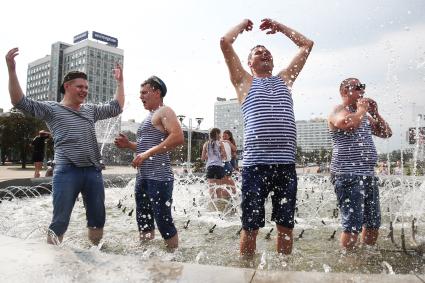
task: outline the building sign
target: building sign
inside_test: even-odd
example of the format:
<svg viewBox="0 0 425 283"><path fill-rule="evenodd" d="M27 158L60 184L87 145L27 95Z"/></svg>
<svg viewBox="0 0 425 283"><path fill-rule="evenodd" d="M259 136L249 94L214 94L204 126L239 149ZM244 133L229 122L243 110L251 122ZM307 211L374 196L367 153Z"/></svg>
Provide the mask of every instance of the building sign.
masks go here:
<svg viewBox="0 0 425 283"><path fill-rule="evenodd" d="M95 39L105 42L109 45L116 47L118 46L118 39L110 36L106 35L93 31L92 34L92 38Z"/></svg>
<svg viewBox="0 0 425 283"><path fill-rule="evenodd" d="M417 140L416 140L418 137L419 144L424 144L425 134L425 127L419 127L419 134L417 137L416 132L416 127L410 127L408 133L408 140L409 144L416 144Z"/></svg>
<svg viewBox="0 0 425 283"><path fill-rule="evenodd" d="M74 35L73 43L76 43L88 38L88 31L86 31L84 32L79 34L75 36Z"/></svg>

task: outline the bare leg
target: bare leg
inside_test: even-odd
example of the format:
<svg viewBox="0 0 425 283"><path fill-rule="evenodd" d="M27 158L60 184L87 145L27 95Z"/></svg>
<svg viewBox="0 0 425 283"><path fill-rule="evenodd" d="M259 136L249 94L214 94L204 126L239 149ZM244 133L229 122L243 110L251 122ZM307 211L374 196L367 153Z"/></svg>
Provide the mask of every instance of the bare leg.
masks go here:
<svg viewBox="0 0 425 283"><path fill-rule="evenodd" d="M292 250L293 242L293 232L292 234L293 229L291 228L284 227L280 225L276 224L277 229L278 233L277 240L277 244L276 248L278 253L289 254L291 254Z"/></svg>
<svg viewBox="0 0 425 283"><path fill-rule="evenodd" d="M367 245L375 245L379 234L379 229L369 228L367 228L363 227L362 234L362 243L366 244Z"/></svg>
<svg viewBox="0 0 425 283"><path fill-rule="evenodd" d="M172 237L166 240L165 241L166 245L168 249L173 250L177 248L178 246L178 234L176 233L177 234Z"/></svg>
<svg viewBox="0 0 425 283"><path fill-rule="evenodd" d="M60 244L63 240L63 235L57 236L55 236L53 232L48 232L47 237L47 243L52 245L56 245Z"/></svg>
<svg viewBox="0 0 425 283"><path fill-rule="evenodd" d="M217 198L221 198L221 190L217 186L221 184L221 181L218 179L208 179L208 182L209 192L212 199Z"/></svg>
<svg viewBox="0 0 425 283"><path fill-rule="evenodd" d="M155 237L155 230L150 230L152 231L141 231L139 234L139 238L141 242L146 242L154 239Z"/></svg>
<svg viewBox="0 0 425 283"><path fill-rule="evenodd" d="M345 248L345 249L350 251L354 249L357 241L358 235L357 233L347 232L342 232L340 237L340 241L341 247Z"/></svg>
<svg viewBox="0 0 425 283"><path fill-rule="evenodd" d="M35 170L34 174L34 178L39 178L40 176L40 172L42 168L42 162L34 162Z"/></svg>
<svg viewBox="0 0 425 283"><path fill-rule="evenodd" d="M92 244L94 245L98 245L103 236L103 228L90 228L89 226L88 231L88 237Z"/></svg>
<svg viewBox="0 0 425 283"><path fill-rule="evenodd" d="M256 247L256 238L258 233L258 229L251 231L249 231L244 229L241 231L240 242L240 255L244 257L251 258L252 258L255 253Z"/></svg>
<svg viewBox="0 0 425 283"><path fill-rule="evenodd" d="M232 176L226 176L222 179L222 183L228 186L228 189L229 187L234 195L236 192L236 186L234 180L230 177Z"/></svg>

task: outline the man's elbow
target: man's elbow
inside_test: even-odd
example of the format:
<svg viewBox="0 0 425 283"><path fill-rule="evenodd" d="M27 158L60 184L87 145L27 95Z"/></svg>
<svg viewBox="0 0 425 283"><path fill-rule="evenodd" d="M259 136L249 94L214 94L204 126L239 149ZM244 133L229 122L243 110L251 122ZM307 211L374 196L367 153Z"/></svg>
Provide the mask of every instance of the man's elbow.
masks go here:
<svg viewBox="0 0 425 283"><path fill-rule="evenodd" d="M181 134L179 134L176 138L175 143L176 141L176 146L183 145L184 143L184 136L182 132Z"/></svg>
<svg viewBox="0 0 425 283"><path fill-rule="evenodd" d="M225 36L224 36L220 38L220 46L222 50L223 51L229 50L228 49L232 44L230 40Z"/></svg>
<svg viewBox="0 0 425 283"><path fill-rule="evenodd" d="M314 41L307 39L305 43L302 47L305 51L306 53L310 53L314 45Z"/></svg>

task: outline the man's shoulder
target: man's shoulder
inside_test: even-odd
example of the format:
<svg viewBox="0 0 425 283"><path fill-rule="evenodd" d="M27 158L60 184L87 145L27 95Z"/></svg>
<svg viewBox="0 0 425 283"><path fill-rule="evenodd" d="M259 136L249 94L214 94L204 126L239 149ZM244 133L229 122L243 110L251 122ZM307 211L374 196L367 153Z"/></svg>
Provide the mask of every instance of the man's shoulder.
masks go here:
<svg viewBox="0 0 425 283"><path fill-rule="evenodd" d="M346 107L342 104L337 104L339 105L336 105L332 108L331 115L337 114L342 111L347 111Z"/></svg>

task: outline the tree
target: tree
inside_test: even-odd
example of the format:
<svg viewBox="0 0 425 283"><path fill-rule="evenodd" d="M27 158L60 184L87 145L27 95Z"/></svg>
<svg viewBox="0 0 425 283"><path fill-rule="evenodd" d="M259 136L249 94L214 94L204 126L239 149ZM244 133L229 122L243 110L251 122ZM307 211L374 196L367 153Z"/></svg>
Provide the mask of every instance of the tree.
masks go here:
<svg viewBox="0 0 425 283"><path fill-rule="evenodd" d="M12 109L9 115L0 117L0 125L2 133L1 136L1 148L2 156L4 152L11 158L13 153L19 154L18 155L23 168L26 168L27 157L30 152L30 144L33 138L37 135L39 130L46 129L45 123L41 120L26 115L21 112Z"/></svg>

